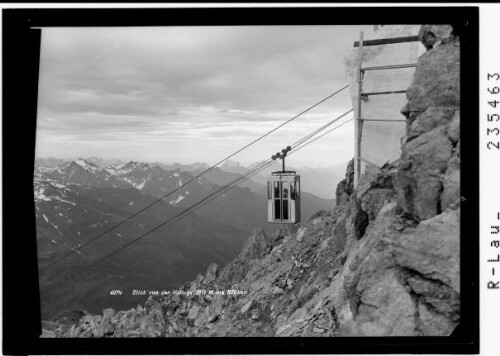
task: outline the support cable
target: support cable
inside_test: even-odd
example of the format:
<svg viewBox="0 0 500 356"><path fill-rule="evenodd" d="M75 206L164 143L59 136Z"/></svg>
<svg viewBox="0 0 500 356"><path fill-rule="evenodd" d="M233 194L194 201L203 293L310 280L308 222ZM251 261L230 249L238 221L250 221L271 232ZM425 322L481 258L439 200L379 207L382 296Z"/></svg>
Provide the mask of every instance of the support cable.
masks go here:
<svg viewBox="0 0 500 356"><path fill-rule="evenodd" d="M68 257L91 243L100 238L146 210L153 206L192 182L222 163L254 144L266 137L277 130L311 110L346 89L350 85L346 85L304 110L300 113L289 119L263 135L244 146L225 158L214 164L201 173L192 178L181 187L178 187L126 218L117 224L109 228L103 232L92 238L76 248L72 247L68 253L51 262L39 269L39 273L43 272L60 261Z"/></svg>
<svg viewBox="0 0 500 356"><path fill-rule="evenodd" d="M167 228L171 226L182 219L226 192L234 188L239 184L275 163L273 159L268 159L232 181L185 210L174 217L164 222L140 236L91 263L79 271L68 277L45 293L41 294L49 294L56 290L61 286L88 270L97 265L104 262L129 246L148 236L152 236L152 233L156 234L160 232L159 229L163 227ZM293 153L299 150L348 122L352 120L352 118L321 135L306 143L302 138L292 145L298 148L291 152ZM312 133L307 135L306 137L310 138L335 122L353 110L349 110L349 111L336 118L325 125L324 124L322 130L317 129Z"/></svg>
<svg viewBox="0 0 500 356"><path fill-rule="evenodd" d="M217 195L217 197L228 191L228 187L235 188L238 184L256 174L275 162L272 159L265 162L252 169L248 172L235 179L230 183L222 187L218 190L212 193L194 205L186 209L172 218L164 222L129 242L116 249L86 266L82 269L68 277L45 293L40 292L42 295L50 294L61 286L93 267L103 262L104 262L129 246L135 243L153 233L155 234L160 232L159 229L175 219L179 218L181 215L186 214L184 217L198 208L204 205L200 205L207 200ZM165 227L166 228L181 220L180 219Z"/></svg>

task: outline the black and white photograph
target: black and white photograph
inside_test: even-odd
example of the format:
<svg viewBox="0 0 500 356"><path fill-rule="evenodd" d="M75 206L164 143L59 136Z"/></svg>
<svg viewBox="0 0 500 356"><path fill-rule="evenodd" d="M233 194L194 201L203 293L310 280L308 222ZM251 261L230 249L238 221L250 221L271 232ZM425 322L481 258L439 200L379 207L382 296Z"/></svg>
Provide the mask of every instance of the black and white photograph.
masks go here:
<svg viewBox="0 0 500 356"><path fill-rule="evenodd" d="M476 87L474 72L464 69L464 61L477 64L473 22L462 21L463 11L452 21L435 21L436 15L404 22L372 19L356 18L355 8L341 10L345 20L331 23L250 21L220 19L213 23L178 20L169 26L168 16L176 17L175 10L165 10L166 24L67 25L71 16L55 25L29 24L37 31L35 87L27 91L35 130L24 138L32 144L32 202L26 201L33 223L29 261L34 267L33 282L38 294L40 340L99 339L231 340L238 337L292 340L317 344L324 340L382 340L390 344L399 339L418 344L438 340L442 351L448 342L477 347L476 329L478 306L475 283L478 255L477 185L469 188L477 179L476 138L463 136L477 129L472 117L478 103L462 101ZM9 190L7 171L3 166L3 191ZM463 115L471 122L462 124Z"/></svg>

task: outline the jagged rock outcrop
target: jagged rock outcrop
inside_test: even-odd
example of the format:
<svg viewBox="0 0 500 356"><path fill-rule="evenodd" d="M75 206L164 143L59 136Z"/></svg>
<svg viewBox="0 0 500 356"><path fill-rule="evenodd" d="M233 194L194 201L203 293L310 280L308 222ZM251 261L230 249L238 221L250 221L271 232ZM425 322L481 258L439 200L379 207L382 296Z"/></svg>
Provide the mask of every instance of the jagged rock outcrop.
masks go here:
<svg viewBox="0 0 500 356"><path fill-rule="evenodd" d="M407 118L408 136L404 145L400 162L384 165L381 169L368 167L355 189L353 183L353 160L349 163L345 179L336 187L337 206L332 210L318 212L300 226L281 227L275 235L269 237L260 229L254 230L239 256L221 270L213 263L206 272L167 295L149 297L144 306L126 311L105 310L102 316L85 314L72 328L58 328L58 337L120 337L303 336L449 336L460 321L460 223L460 137L458 39L448 27L424 26L420 36L430 49L419 61L414 80L408 91L408 104L403 111Z"/></svg>
<svg viewBox="0 0 500 356"><path fill-rule="evenodd" d="M387 176L387 197L396 198L397 202L386 202L378 216L369 227L345 274L344 286L348 296L353 314L353 322L344 332L350 335L383 335L387 336L408 335L449 335L457 325L460 313L459 258L459 196L460 192L459 127L459 54L458 41L448 26L424 26L421 32L428 39L433 30L439 40L429 46L430 50L420 57L413 81L407 92L408 103L402 111L407 118L407 136L398 168Z"/></svg>
<svg viewBox="0 0 500 356"><path fill-rule="evenodd" d="M348 164L345 177L337 186L336 191L336 204L339 205L346 203L349 199L349 197L352 193L354 189L354 159L351 159Z"/></svg>
<svg viewBox="0 0 500 356"><path fill-rule="evenodd" d="M420 30L418 35L419 39L424 45L428 50L445 43L455 40L455 37L452 25L423 25Z"/></svg>
<svg viewBox="0 0 500 356"><path fill-rule="evenodd" d="M244 246L242 251L239 256L222 270L220 280L225 282L225 285L229 287L241 281L251 267L252 264L255 259L259 259L266 255L272 247L275 240L272 238L268 238L262 229L259 228L254 230Z"/></svg>
<svg viewBox="0 0 500 356"><path fill-rule="evenodd" d="M449 335L457 324L459 316L459 220L458 211L449 211L421 223L415 229L407 226L400 231L402 220L394 215L377 219L349 267L349 272L345 280L345 286L356 321L353 333L357 335L409 336L422 335ZM421 308L426 313L423 321L420 313ZM430 323L431 315L435 316Z"/></svg>
<svg viewBox="0 0 500 356"><path fill-rule="evenodd" d="M412 83L407 91L408 102L401 112L407 117L407 128L408 136L403 148L400 165L395 183L400 205L407 216L417 220L424 220L439 214L458 199L456 185L458 177L453 171L447 172L448 168L457 155L457 145L459 141L460 67L460 53L458 37L452 36L449 26L440 26L435 25L423 27L427 34L435 33L436 38L441 38L440 45L434 44L432 48L420 57L418 63ZM444 197L444 207L442 201L445 179L447 187ZM445 39L444 34L450 35Z"/></svg>

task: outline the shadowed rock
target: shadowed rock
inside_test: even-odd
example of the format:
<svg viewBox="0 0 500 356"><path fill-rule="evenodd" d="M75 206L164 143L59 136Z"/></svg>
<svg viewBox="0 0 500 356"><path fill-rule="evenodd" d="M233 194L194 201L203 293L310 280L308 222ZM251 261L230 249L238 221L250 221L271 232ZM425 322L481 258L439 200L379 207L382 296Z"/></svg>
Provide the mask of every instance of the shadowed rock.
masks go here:
<svg viewBox="0 0 500 356"><path fill-rule="evenodd" d="M453 27L449 25L423 25L420 30L418 35L419 39L428 50L438 46L443 43L446 43L454 39L453 31Z"/></svg>
<svg viewBox="0 0 500 356"><path fill-rule="evenodd" d="M457 190L459 174L456 169L447 170L459 137L460 71L460 51L457 38L452 33L452 28L447 25L429 25L422 27L420 36L426 46L430 44L424 40L435 36L437 43L432 42L432 49L419 58L413 81L407 91L407 104L401 111L407 118L407 126L408 136L404 145L398 172L395 183L399 204L407 216L418 221L430 218L440 213L454 202ZM443 182L446 181L446 189Z"/></svg>
<svg viewBox="0 0 500 356"><path fill-rule="evenodd" d="M336 191L336 204L341 205L349 200L350 196L354 190L354 159L351 159L348 164L345 177L337 186Z"/></svg>

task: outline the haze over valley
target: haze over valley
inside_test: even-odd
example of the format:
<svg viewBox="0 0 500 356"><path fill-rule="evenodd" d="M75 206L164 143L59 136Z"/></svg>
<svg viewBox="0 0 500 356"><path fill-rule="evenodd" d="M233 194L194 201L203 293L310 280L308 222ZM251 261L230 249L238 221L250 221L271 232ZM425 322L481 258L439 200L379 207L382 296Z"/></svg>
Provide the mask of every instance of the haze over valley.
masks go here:
<svg viewBox="0 0 500 356"><path fill-rule="evenodd" d="M279 226L267 222L266 172L256 176L188 214L185 211L233 180L249 168L232 161L211 170L201 177L195 178L210 166L204 163L188 164L168 164L110 160L91 158L66 161L52 157L36 159L34 179L35 214L36 219L39 269L59 260L40 274L43 315L50 316L63 310L73 309L99 311L108 304L120 309L135 306L142 300L140 296L132 296L133 289L158 290L173 289L204 272L211 262L223 265L235 258L253 229L261 226L268 235L274 234ZM334 200L311 194L307 190L325 192L338 182L321 185L322 181L335 180L336 176L329 170L303 169L302 202L303 220L320 210L331 209L335 204ZM165 226L102 263L68 280L73 274L92 262L136 239L166 221ZM164 196L168 197L87 245L84 244ZM120 290L124 293L119 296L109 294L111 290ZM60 259L71 252L68 257Z"/></svg>

